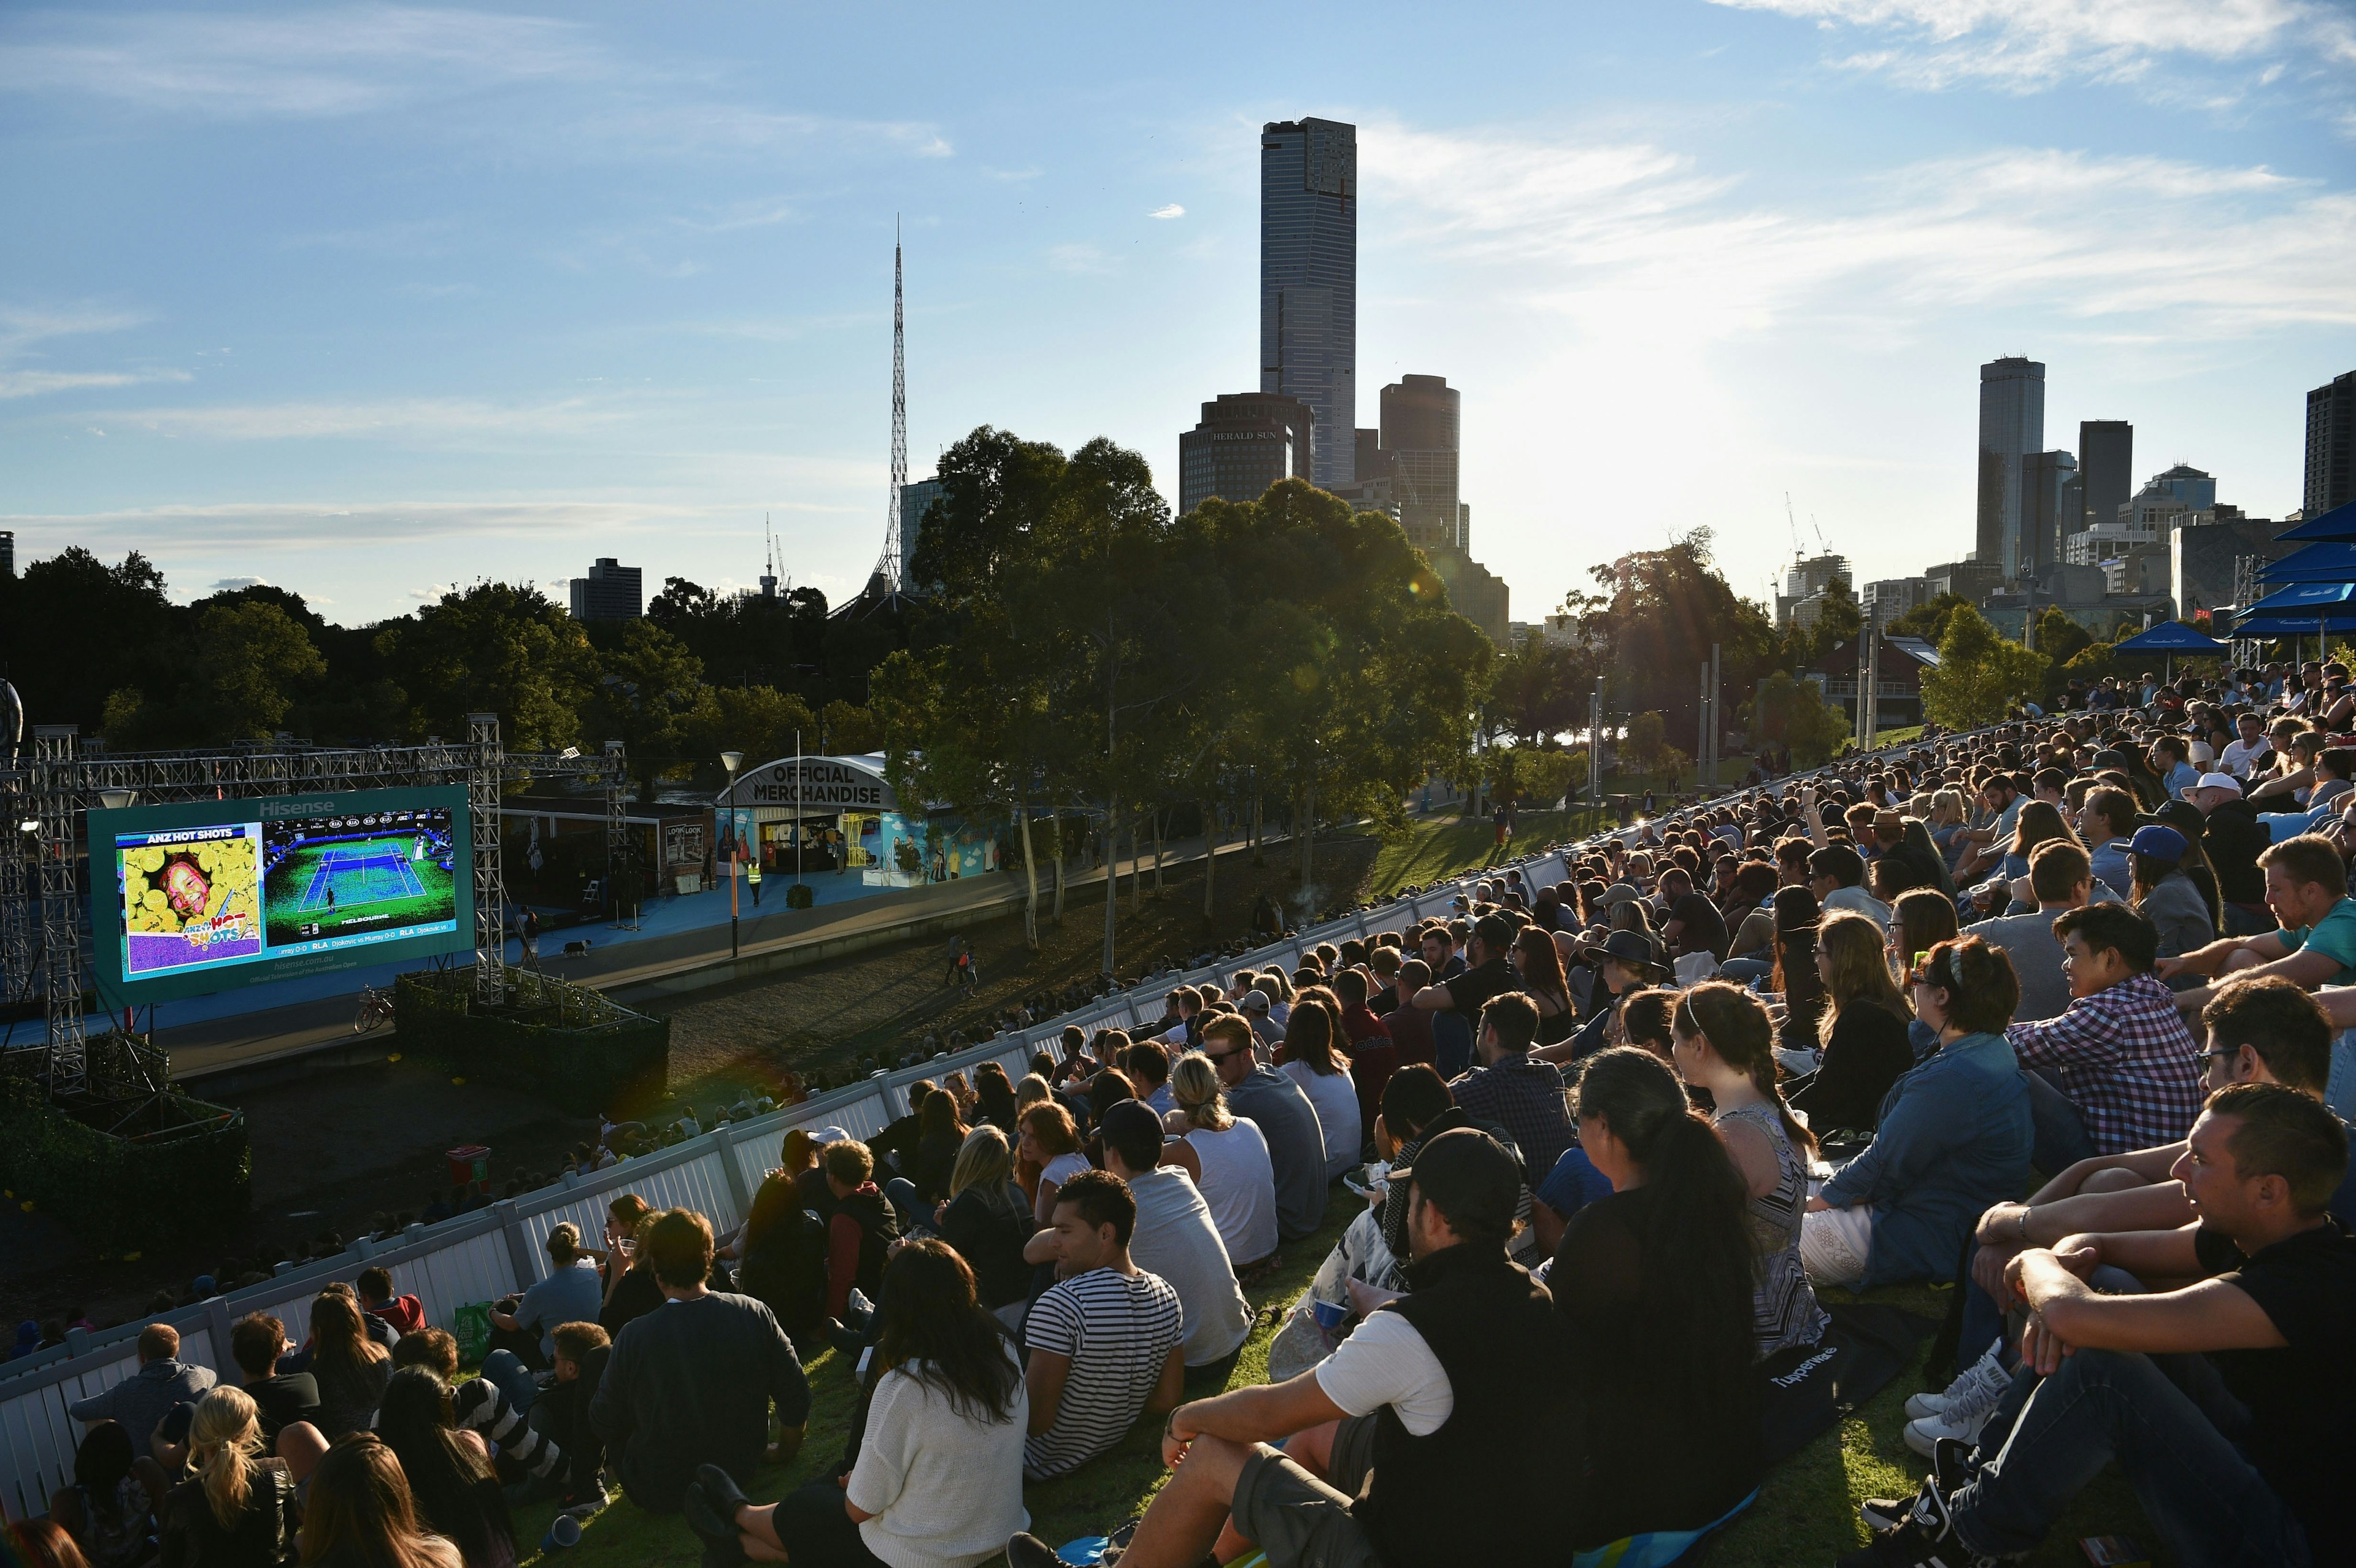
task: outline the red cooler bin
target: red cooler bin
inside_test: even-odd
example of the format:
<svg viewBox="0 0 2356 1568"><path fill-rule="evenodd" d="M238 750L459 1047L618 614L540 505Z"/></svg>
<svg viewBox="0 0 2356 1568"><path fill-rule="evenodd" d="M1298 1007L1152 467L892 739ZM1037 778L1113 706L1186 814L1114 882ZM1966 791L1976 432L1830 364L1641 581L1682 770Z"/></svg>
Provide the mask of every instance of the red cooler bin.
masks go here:
<svg viewBox="0 0 2356 1568"><path fill-rule="evenodd" d="M491 1150L485 1146L464 1146L445 1152L450 1182L455 1186L465 1185L487 1192L489 1180L488 1166Z"/></svg>

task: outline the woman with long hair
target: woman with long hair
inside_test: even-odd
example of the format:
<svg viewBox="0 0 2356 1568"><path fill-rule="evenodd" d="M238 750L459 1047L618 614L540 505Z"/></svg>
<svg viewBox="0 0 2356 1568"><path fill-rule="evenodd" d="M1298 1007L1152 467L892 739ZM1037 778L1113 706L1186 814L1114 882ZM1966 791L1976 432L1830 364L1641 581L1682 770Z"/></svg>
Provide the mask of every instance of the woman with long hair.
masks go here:
<svg viewBox="0 0 2356 1568"><path fill-rule="evenodd" d="M2187 835L2162 822L2136 831L2129 851L2131 906L2153 924L2159 935L2158 957L2177 957L2208 944L2217 935L2219 912L2184 868L2194 848Z"/></svg>
<svg viewBox="0 0 2356 1568"><path fill-rule="evenodd" d="M1864 916L1837 911L1819 923L1816 964L1827 1003L1819 1025L1819 1051L1812 1079L1793 1096L1793 1104L1804 1113L1812 1127L1870 1132L1878 1123L1881 1100L1915 1059L1907 1030L1912 1016L1890 976L1883 932Z"/></svg>
<svg viewBox="0 0 2356 1568"><path fill-rule="evenodd" d="M1582 1147L1615 1189L1571 1217L1550 1265L1549 1288L1570 1337L1581 1396L1594 1424L1581 1493L1570 1504L1569 1546L1584 1549L1643 1531L1701 1529L1730 1512L1757 1484L1761 1469L1761 1387L1752 1373L1757 1262L1746 1212L1747 1187L1717 1133L1688 1104L1684 1085L1669 1066L1640 1049L1615 1047L1589 1060L1575 1093Z"/></svg>
<svg viewBox="0 0 2356 1568"><path fill-rule="evenodd" d="M1807 1051L1816 1048L1825 997L1815 958L1816 930L1821 912L1815 895L1805 887L1784 887L1777 892L1774 912L1776 926L1775 965L1768 988L1782 998L1783 1009L1778 1042L1784 1050Z"/></svg>
<svg viewBox="0 0 2356 1568"><path fill-rule="evenodd" d="M0 1561L15 1563L21 1559L23 1568L91 1568L90 1561L82 1552L70 1531L53 1518L37 1518L0 1524Z"/></svg>
<svg viewBox="0 0 2356 1568"><path fill-rule="evenodd" d="M427 1526L457 1546L466 1568L510 1568L516 1559L516 1540L498 1477L480 1435L456 1425L450 1391L433 1369L412 1365L395 1373L387 1385L376 1428L379 1438L392 1449L409 1483L418 1514Z"/></svg>
<svg viewBox="0 0 2356 1568"><path fill-rule="evenodd" d="M737 1552L754 1562L789 1562L817 1568L881 1568L884 1564L969 1565L992 1556L1029 1522L1023 1500L1022 1456L1030 1408L1023 1371L997 1322L977 1304L974 1275L958 1253L937 1239L925 1239L902 1246L885 1267L879 1302L878 1377L869 1402L853 1463L843 1478L811 1481L774 1505L750 1505L724 1469L702 1465L685 1499L686 1521L707 1544L707 1562Z"/></svg>
<svg viewBox="0 0 2356 1568"><path fill-rule="evenodd" d="M957 1099L951 1093L937 1091L925 1099L918 1112L917 1137L912 1180L919 1200L929 1206L946 1198L950 1173L969 1130L963 1120Z"/></svg>
<svg viewBox="0 0 2356 1568"><path fill-rule="evenodd" d="M1933 874L1931 883L1916 885L1933 885L1952 899L1956 891L1951 869L1939 846L1934 842L1925 823L1917 817L1909 816L1904 821L1901 833L1901 845L1914 861Z"/></svg>
<svg viewBox="0 0 2356 1568"><path fill-rule="evenodd" d="M309 1369L319 1390L319 1409L315 1422L323 1438L331 1444L345 1434L368 1427L386 1386L391 1369L389 1351L367 1335L357 1299L340 1291L323 1291L312 1303L311 1324L313 1352Z"/></svg>
<svg viewBox="0 0 2356 1568"><path fill-rule="evenodd" d="M1003 1134L1013 1134L1019 1112L1012 1085L1003 1066L992 1061L981 1063L975 1072L976 1120L995 1125Z"/></svg>
<svg viewBox="0 0 2356 1568"><path fill-rule="evenodd" d="M1012 1152L1002 1133L987 1124L968 1133L949 1179L949 1198L938 1211L936 1221L941 1236L974 1269L980 1303L994 1312L1012 1307L1018 1312L1026 1302L1033 1271L1022 1253L1035 1229L1031 1203L1013 1179Z"/></svg>
<svg viewBox="0 0 2356 1568"><path fill-rule="evenodd" d="M311 1477L305 1500L300 1560L305 1568L466 1568L453 1542L422 1530L412 1492L399 1458L373 1432L350 1433L332 1445Z"/></svg>
<svg viewBox="0 0 2356 1568"><path fill-rule="evenodd" d="M1276 1253L1279 1241L1272 1161L1265 1137L1253 1122L1232 1115L1215 1064L1201 1051L1188 1051L1172 1068L1171 1084L1175 1109L1165 1120L1165 1129L1178 1136L1165 1148L1164 1162L1186 1168L1203 1197L1231 1261L1239 1274Z"/></svg>
<svg viewBox="0 0 2356 1568"><path fill-rule="evenodd" d="M1575 1030L1579 1020L1559 952L1551 937L1533 925L1517 933L1509 950L1509 963L1520 983L1520 988L1538 1006L1539 1022L1534 1043L1540 1046L1560 1043Z"/></svg>
<svg viewBox="0 0 2356 1568"><path fill-rule="evenodd" d="M1051 1223L1055 1193L1063 1183L1089 1168L1075 1122L1066 1105L1051 1098L1027 1107L1020 1119L1020 1152L1026 1162L1036 1167L1040 1172L1034 1202L1034 1221L1043 1227Z"/></svg>
<svg viewBox="0 0 2356 1568"><path fill-rule="evenodd" d="M1747 1216L1757 1264L1752 1314L1757 1358L1762 1360L1819 1340L1828 1322L1807 1281L1797 1247L1815 1137L1784 1104L1778 1085L1772 1025L1763 1003L1740 987L1711 981L1684 991L1673 1014L1674 1066L1687 1084L1708 1091L1712 1100L1710 1120L1748 1190ZM1847 920L1872 926L1862 915L1836 915L1827 926Z"/></svg>
<svg viewBox="0 0 2356 1568"><path fill-rule="evenodd" d="M1960 855L1954 844L1958 834L1970 827L1969 816L1962 791L1950 787L1942 787L1932 794L1930 817L1926 826L1929 836L1950 873Z"/></svg>
<svg viewBox="0 0 2356 1568"><path fill-rule="evenodd" d="M1344 1039L1338 999L1326 987L1317 986L1299 994L1284 1039L1278 1043L1279 1071L1300 1086L1319 1117L1328 1181L1357 1164L1363 1132L1359 1100L1344 1050Z"/></svg>
<svg viewBox="0 0 2356 1568"><path fill-rule="evenodd" d="M2056 840L2073 844L2082 849L2085 847L2059 807L2047 800L2031 799L2022 802L2017 815L2013 837L2004 848L2000 876L2009 880L2010 901L2034 906L2035 899L2029 883L2029 860L2037 847Z"/></svg>
<svg viewBox="0 0 2356 1568"><path fill-rule="evenodd" d="M605 1296L596 1321L615 1339L627 1323L663 1306L664 1298L651 1264L639 1244L644 1230L657 1211L637 1193L622 1193L609 1201L606 1224ZM804 1206L817 1208L823 1217L831 1215L833 1200L820 1167L815 1164L795 1179Z"/></svg>
<svg viewBox="0 0 2356 1568"><path fill-rule="evenodd" d="M294 1477L284 1460L265 1456L257 1404L242 1389L218 1385L197 1404L190 1426L188 1465L193 1476L172 1488L162 1513L162 1568L279 1568L294 1559L301 1514Z"/></svg>
<svg viewBox="0 0 2356 1568"><path fill-rule="evenodd" d="M169 1483L155 1459L137 1454L128 1429L113 1420L102 1420L90 1425L74 1453L71 1483L51 1495L48 1511L66 1529L93 1568L129 1568L148 1557L153 1518L165 1503Z"/></svg>

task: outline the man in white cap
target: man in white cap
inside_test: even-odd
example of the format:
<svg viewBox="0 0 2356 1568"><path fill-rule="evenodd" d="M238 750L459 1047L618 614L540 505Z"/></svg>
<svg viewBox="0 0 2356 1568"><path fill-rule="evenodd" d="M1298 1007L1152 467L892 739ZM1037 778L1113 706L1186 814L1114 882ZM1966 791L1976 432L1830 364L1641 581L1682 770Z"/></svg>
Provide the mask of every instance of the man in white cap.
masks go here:
<svg viewBox="0 0 2356 1568"><path fill-rule="evenodd" d="M2244 799L2241 782L2223 772L2203 773L2185 796L2203 814L2202 848L2217 879L2225 918L2225 934L2253 936L2273 930L2259 858L2272 841L2268 829L2258 819L2255 808Z"/></svg>

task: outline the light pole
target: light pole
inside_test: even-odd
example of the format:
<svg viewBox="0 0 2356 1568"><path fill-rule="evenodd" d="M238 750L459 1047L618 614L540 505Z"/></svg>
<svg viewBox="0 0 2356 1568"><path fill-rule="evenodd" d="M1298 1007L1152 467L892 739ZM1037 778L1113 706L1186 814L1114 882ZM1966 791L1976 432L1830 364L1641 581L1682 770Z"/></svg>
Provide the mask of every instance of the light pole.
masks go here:
<svg viewBox="0 0 2356 1568"><path fill-rule="evenodd" d="M743 752L731 750L720 754L730 783L723 797L725 801L731 911L731 939L732 961L739 955L739 871L734 820L734 789L735 777L744 759Z"/></svg>

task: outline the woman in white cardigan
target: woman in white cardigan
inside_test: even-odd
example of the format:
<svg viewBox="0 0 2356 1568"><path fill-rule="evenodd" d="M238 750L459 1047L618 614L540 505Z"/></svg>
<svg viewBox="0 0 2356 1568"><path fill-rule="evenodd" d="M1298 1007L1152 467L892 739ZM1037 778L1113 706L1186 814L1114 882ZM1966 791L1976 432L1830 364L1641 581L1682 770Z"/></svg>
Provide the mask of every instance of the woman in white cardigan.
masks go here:
<svg viewBox="0 0 2356 1568"><path fill-rule="evenodd" d="M687 1493L686 1520L709 1546L705 1561L789 1562L802 1568L972 1568L998 1554L1009 1536L1027 1528L1021 1465L1029 1413L1023 1374L997 1320L978 1304L973 1270L948 1243L929 1238L902 1244L884 1269L879 1307L883 1330L875 1349L884 1370L875 1384L856 1457L847 1477L810 1482L773 1506L750 1505L725 1471L706 1464Z"/></svg>

